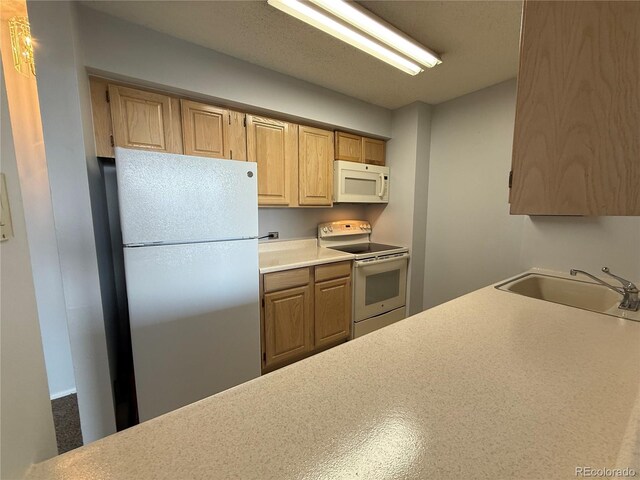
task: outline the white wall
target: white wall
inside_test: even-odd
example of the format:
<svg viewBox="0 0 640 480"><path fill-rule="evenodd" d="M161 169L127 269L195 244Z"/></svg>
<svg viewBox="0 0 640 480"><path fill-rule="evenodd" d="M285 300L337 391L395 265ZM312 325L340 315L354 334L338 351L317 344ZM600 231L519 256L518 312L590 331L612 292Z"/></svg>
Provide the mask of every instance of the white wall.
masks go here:
<svg viewBox="0 0 640 480"><path fill-rule="evenodd" d="M135 79L137 83L146 82L150 85L157 85L210 99L220 99L225 105L248 106L268 112L277 112L293 119L303 119L385 137L390 137L390 111L324 88L293 78L146 28L135 25L83 6L78 6L83 55L83 64L98 72L106 72L111 76L118 75L125 79Z"/></svg>
<svg viewBox="0 0 640 480"><path fill-rule="evenodd" d="M433 107L426 241L425 284L424 305L430 307L517 273L521 268L519 258L523 217L508 215L508 174L510 170L513 127L515 108L515 81L500 84Z"/></svg>
<svg viewBox="0 0 640 480"><path fill-rule="evenodd" d="M586 270L594 274L600 274L601 267L608 266L613 273L633 281L640 282L640 217L525 217L521 255L521 269L540 267L564 271L574 268Z"/></svg>
<svg viewBox="0 0 640 480"><path fill-rule="evenodd" d="M431 108L421 104L418 109L418 119L416 145L416 156L414 193L413 231L411 261L413 266L410 271L409 297L410 301L410 314L416 314L423 310L424 298L424 268L420 268L426 263L426 229L428 213L428 194L430 159L431 133Z"/></svg>
<svg viewBox="0 0 640 480"><path fill-rule="evenodd" d="M2 74L0 91L1 103L0 168L5 175L15 238L0 243L0 393L1 452L0 477L4 479L20 478L31 464L53 456L57 453L40 330L36 298L27 237L22 197L8 109L4 79Z"/></svg>
<svg viewBox="0 0 640 480"><path fill-rule="evenodd" d="M98 268L83 130L81 92L78 75L75 29L72 6L65 2L31 2L28 6L32 32L37 41L36 58L38 89L42 122L61 267L62 272L71 349L75 373L83 440L87 443L116 431Z"/></svg>
<svg viewBox="0 0 640 480"><path fill-rule="evenodd" d="M408 277L408 297L409 313L413 314L422 310L422 292L425 239L424 231L426 224L426 198L428 179L430 119L431 115L430 107L423 103L417 102L392 112L392 138L387 144L387 164L391 169L390 200L388 205L379 207L373 206L369 207L369 219L372 223L372 241L410 247L411 256Z"/></svg>
<svg viewBox="0 0 640 480"><path fill-rule="evenodd" d="M511 155L516 89L514 79L433 107L432 122L424 296L424 304L427 308L533 267L540 267L565 271L572 267L587 269L595 273L604 265L632 279L640 279L640 217L534 217L509 215L508 196L508 173L511 167Z"/></svg>
<svg viewBox="0 0 640 480"><path fill-rule="evenodd" d="M8 102L17 123L28 122L30 130L20 130L21 134L29 137L17 145L17 150L28 149L20 155L24 160L19 164L27 230L30 238L31 260L45 356L48 372L49 391L55 397L75 391L75 382L70 351L61 267L59 261L52 203L49 188L49 174L42 146L42 131L38 120L37 128L31 123L36 121L31 115L38 115L38 101L33 80L14 75L8 38L2 38L8 48L3 47L5 67L8 73L6 78L8 89L12 96Z"/></svg>

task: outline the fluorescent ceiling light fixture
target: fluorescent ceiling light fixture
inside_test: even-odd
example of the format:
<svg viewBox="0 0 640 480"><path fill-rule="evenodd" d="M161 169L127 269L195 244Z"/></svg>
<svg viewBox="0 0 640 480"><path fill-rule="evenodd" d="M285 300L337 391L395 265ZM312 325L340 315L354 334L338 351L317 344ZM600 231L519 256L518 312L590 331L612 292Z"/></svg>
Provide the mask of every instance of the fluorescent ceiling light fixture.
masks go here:
<svg viewBox="0 0 640 480"><path fill-rule="evenodd" d="M441 59L436 54L385 22L378 18L368 11L352 1L338 0L310 0L316 5L357 28L424 66L431 68L441 63Z"/></svg>
<svg viewBox="0 0 640 480"><path fill-rule="evenodd" d="M415 75L423 71L419 65L379 43L319 11L309 5L298 0L268 0L268 4L286 13L347 43L411 75Z"/></svg>

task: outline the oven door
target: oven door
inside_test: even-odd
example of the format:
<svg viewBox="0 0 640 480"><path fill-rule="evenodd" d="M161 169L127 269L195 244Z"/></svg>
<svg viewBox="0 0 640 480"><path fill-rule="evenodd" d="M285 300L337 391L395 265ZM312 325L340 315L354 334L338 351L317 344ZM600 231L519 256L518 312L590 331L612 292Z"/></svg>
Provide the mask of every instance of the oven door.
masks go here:
<svg viewBox="0 0 640 480"><path fill-rule="evenodd" d="M358 321L388 312L405 305L406 298L407 267L409 256L408 252L369 260L355 261L354 320Z"/></svg>

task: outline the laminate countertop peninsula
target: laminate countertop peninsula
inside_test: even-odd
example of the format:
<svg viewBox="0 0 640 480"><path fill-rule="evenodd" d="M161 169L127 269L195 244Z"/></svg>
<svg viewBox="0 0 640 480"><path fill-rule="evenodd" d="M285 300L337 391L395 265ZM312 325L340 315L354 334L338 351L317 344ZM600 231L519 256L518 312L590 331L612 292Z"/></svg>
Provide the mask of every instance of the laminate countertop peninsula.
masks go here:
<svg viewBox="0 0 640 480"><path fill-rule="evenodd" d="M32 467L27 479L278 479L533 479L576 478L576 468L633 468L640 475L638 434L640 423L640 323L516 295L488 286L392 325L183 408Z"/></svg>
<svg viewBox="0 0 640 480"><path fill-rule="evenodd" d="M296 268L343 261L349 261L356 257L352 254L318 246L316 238L311 239L293 240L259 243L259 268L261 274L269 273Z"/></svg>

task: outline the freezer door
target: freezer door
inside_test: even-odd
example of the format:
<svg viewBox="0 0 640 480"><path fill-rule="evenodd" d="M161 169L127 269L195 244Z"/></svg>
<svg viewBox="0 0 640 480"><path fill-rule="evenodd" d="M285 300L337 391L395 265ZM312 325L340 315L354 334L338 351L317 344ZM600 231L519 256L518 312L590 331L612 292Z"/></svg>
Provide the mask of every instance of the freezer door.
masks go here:
<svg viewBox="0 0 640 480"><path fill-rule="evenodd" d="M115 148L119 203L124 245L132 245L162 243L183 243L257 237L258 225L256 163L236 161L128 149Z"/></svg>
<svg viewBox="0 0 640 480"><path fill-rule="evenodd" d="M136 388L140 420L145 421L244 382L260 375L260 322L258 284L259 280L257 240L234 241L124 248Z"/></svg>

